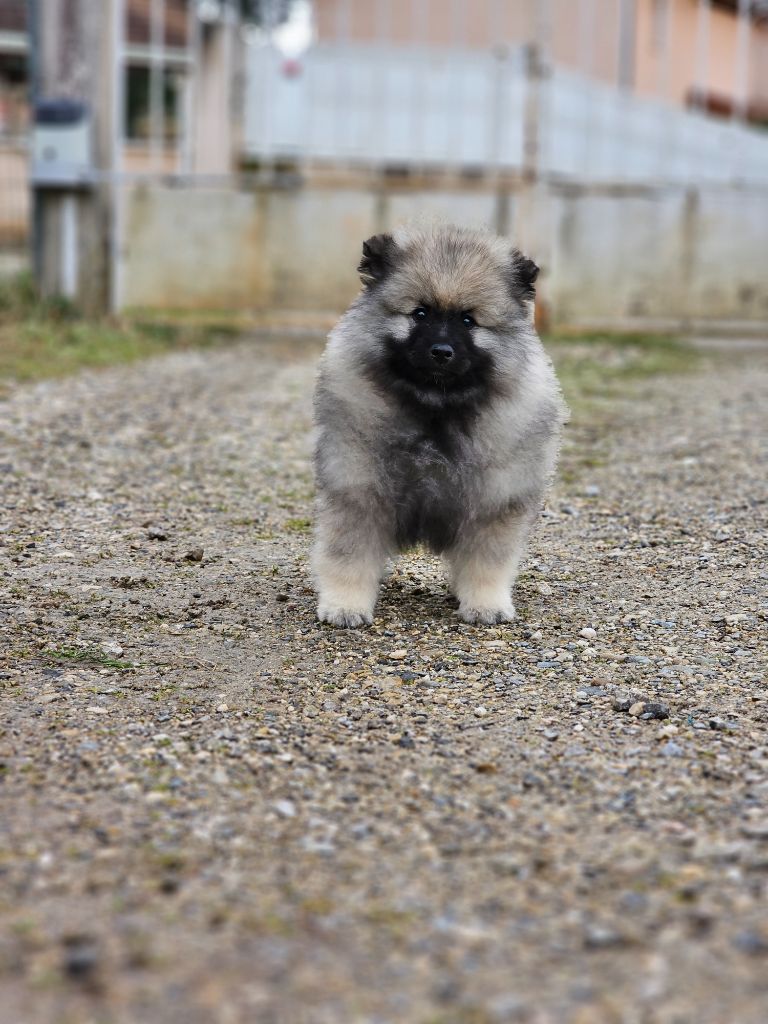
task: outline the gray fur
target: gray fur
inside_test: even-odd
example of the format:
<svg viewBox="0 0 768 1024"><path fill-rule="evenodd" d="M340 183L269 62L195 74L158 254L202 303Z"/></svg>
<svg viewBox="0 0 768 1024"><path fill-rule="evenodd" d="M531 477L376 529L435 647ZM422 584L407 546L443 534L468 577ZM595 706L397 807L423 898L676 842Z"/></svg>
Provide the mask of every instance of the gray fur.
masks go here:
<svg viewBox="0 0 768 1024"><path fill-rule="evenodd" d="M319 595L318 618L342 627L371 623L380 580L388 560L411 541L424 542L443 555L461 618L468 622L491 623L510 620L514 614L511 592L523 551L537 518L555 465L564 410L555 374L533 327L533 283L537 268L503 240L477 231L443 227L405 230L368 240L360 267L364 288L331 333L320 367L315 394L317 513L313 568ZM460 378L455 390L423 377L407 363L407 382L391 366L427 351L437 329L476 370L477 383L470 386L468 376ZM414 321L414 308L426 307L432 320L419 334ZM477 325L453 327L470 310Z"/></svg>

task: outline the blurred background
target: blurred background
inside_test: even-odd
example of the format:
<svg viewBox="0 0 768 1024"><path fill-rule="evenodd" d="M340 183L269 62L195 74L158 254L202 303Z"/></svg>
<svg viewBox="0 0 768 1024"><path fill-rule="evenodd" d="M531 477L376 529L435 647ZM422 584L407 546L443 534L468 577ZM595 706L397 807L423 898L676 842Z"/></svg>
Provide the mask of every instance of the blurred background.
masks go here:
<svg viewBox="0 0 768 1024"><path fill-rule="evenodd" d="M354 271L362 238L409 218L437 216L506 233L542 265L539 317L551 326L763 329L768 317L766 271L768 212L768 2L762 0L287 0L0 0L0 276L32 268L45 294L65 296L90 313L131 309L334 311L344 306L358 288Z"/></svg>

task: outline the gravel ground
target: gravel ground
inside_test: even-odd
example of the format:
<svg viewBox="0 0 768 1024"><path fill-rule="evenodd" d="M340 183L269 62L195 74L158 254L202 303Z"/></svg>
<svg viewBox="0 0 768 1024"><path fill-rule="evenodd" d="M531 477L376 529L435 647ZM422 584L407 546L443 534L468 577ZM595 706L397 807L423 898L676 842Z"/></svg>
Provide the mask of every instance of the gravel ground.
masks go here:
<svg viewBox="0 0 768 1024"><path fill-rule="evenodd" d="M518 590L519 619L511 626L477 628L458 623L433 559L417 555L401 560L385 586L373 628L344 632L315 624L306 567L311 509L308 406L317 345L295 342L168 357L138 366L19 389L0 405L4 512L0 545L2 732L0 1018L4 1024L418 1022L763 1024L768 1017L768 694L765 683L768 349L713 355L692 375L636 384L630 398L576 416L569 430L564 466Z"/></svg>

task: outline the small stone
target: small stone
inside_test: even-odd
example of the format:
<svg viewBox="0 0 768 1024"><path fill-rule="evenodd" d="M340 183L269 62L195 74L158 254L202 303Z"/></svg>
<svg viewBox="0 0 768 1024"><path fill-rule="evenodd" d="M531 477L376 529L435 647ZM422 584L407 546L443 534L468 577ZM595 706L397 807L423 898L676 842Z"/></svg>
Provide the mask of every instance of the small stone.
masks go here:
<svg viewBox="0 0 768 1024"><path fill-rule="evenodd" d="M407 649L397 649L389 653L389 658L396 661L400 660L404 660L408 655Z"/></svg>
<svg viewBox="0 0 768 1024"><path fill-rule="evenodd" d="M536 588L542 596L550 596L553 594L553 590L551 586L543 581L536 584Z"/></svg>
<svg viewBox="0 0 768 1024"><path fill-rule="evenodd" d="M640 701L633 704L629 707L628 711L631 716L637 717L643 714L646 708L645 702Z"/></svg>
<svg viewBox="0 0 768 1024"><path fill-rule="evenodd" d="M624 695L615 698L612 703L613 710L623 712L628 712L635 702L630 698Z"/></svg>
<svg viewBox="0 0 768 1024"><path fill-rule="evenodd" d="M554 729L544 729L543 734L544 738L550 741L556 740L559 736L559 732Z"/></svg>
<svg viewBox="0 0 768 1024"><path fill-rule="evenodd" d="M123 655L124 651L123 647L115 641L107 641L101 644L101 651L105 654L112 657L118 658Z"/></svg>
<svg viewBox="0 0 768 1024"><path fill-rule="evenodd" d="M204 555L204 549L201 547L194 547L187 551L183 556L185 560L193 562L202 562Z"/></svg>
<svg viewBox="0 0 768 1024"><path fill-rule="evenodd" d="M670 757L681 757L684 753L684 749L677 743L672 740L670 740L661 746L660 752L663 756Z"/></svg>
<svg viewBox="0 0 768 1024"><path fill-rule="evenodd" d="M646 702L642 716L645 720L663 720L669 717L669 710L665 704L658 702Z"/></svg>
<svg viewBox="0 0 768 1024"><path fill-rule="evenodd" d="M593 639L597 637L597 632L594 628L590 627L585 627L580 630L580 636L586 639Z"/></svg>
<svg viewBox="0 0 768 1024"><path fill-rule="evenodd" d="M229 710L229 706L225 703L220 703L222 704L217 705L215 709L217 712L221 713L225 712Z"/></svg>
<svg viewBox="0 0 768 1024"><path fill-rule="evenodd" d="M595 485L587 485L583 492L585 496L590 497L595 497L599 496L601 492L599 486Z"/></svg>
<svg viewBox="0 0 768 1024"><path fill-rule="evenodd" d="M476 717L485 717L488 713L488 709L484 706L478 706L474 708L474 713Z"/></svg>
<svg viewBox="0 0 768 1024"><path fill-rule="evenodd" d="M727 721L718 717L709 718L709 728L716 731L723 731L729 728Z"/></svg>
<svg viewBox="0 0 768 1024"><path fill-rule="evenodd" d="M741 826L741 833L748 838L763 841L768 841L768 819L761 819L748 822Z"/></svg>
<svg viewBox="0 0 768 1024"><path fill-rule="evenodd" d="M412 736L411 736L406 732L401 735L395 743L400 747L406 749L413 749L415 746L415 742Z"/></svg>
<svg viewBox="0 0 768 1024"><path fill-rule="evenodd" d="M739 932L735 937L733 942L734 946L738 951L751 956L762 956L768 954L768 937L762 933L752 930Z"/></svg>
<svg viewBox="0 0 768 1024"><path fill-rule="evenodd" d="M156 526L150 526L147 531L147 538L151 540L165 541L168 537L167 531L164 528Z"/></svg>
<svg viewBox="0 0 768 1024"><path fill-rule="evenodd" d="M291 819L295 817L297 812L295 804L290 799L283 799L277 801L272 805L278 816L284 819Z"/></svg>
<svg viewBox="0 0 768 1024"><path fill-rule="evenodd" d="M85 935L71 935L63 938L64 952L64 960L63 965L65 974L71 978L82 982L92 980L99 966L99 954L96 942L92 937Z"/></svg>
<svg viewBox="0 0 768 1024"><path fill-rule="evenodd" d="M591 925L586 930L584 936L584 944L586 949L604 949L621 946L625 944L624 938L617 932L612 929L599 925Z"/></svg>

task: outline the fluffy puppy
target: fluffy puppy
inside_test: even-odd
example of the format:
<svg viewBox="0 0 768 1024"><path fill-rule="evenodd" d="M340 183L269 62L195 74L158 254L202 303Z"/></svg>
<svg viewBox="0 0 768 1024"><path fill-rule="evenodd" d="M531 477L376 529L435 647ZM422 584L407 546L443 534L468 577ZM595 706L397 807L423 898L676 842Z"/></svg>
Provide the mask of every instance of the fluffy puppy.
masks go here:
<svg viewBox="0 0 768 1024"><path fill-rule="evenodd" d="M519 563L555 466L564 411L555 374L532 325L536 265L502 239L479 231L446 226L426 229L406 228L366 240L359 269L364 288L331 333L321 362L315 393L315 470L318 495L313 569L319 597L318 619L338 626L355 627L372 621L380 579L389 557L420 543L443 556L462 619L471 623L497 623L514 618L512 589Z"/></svg>

